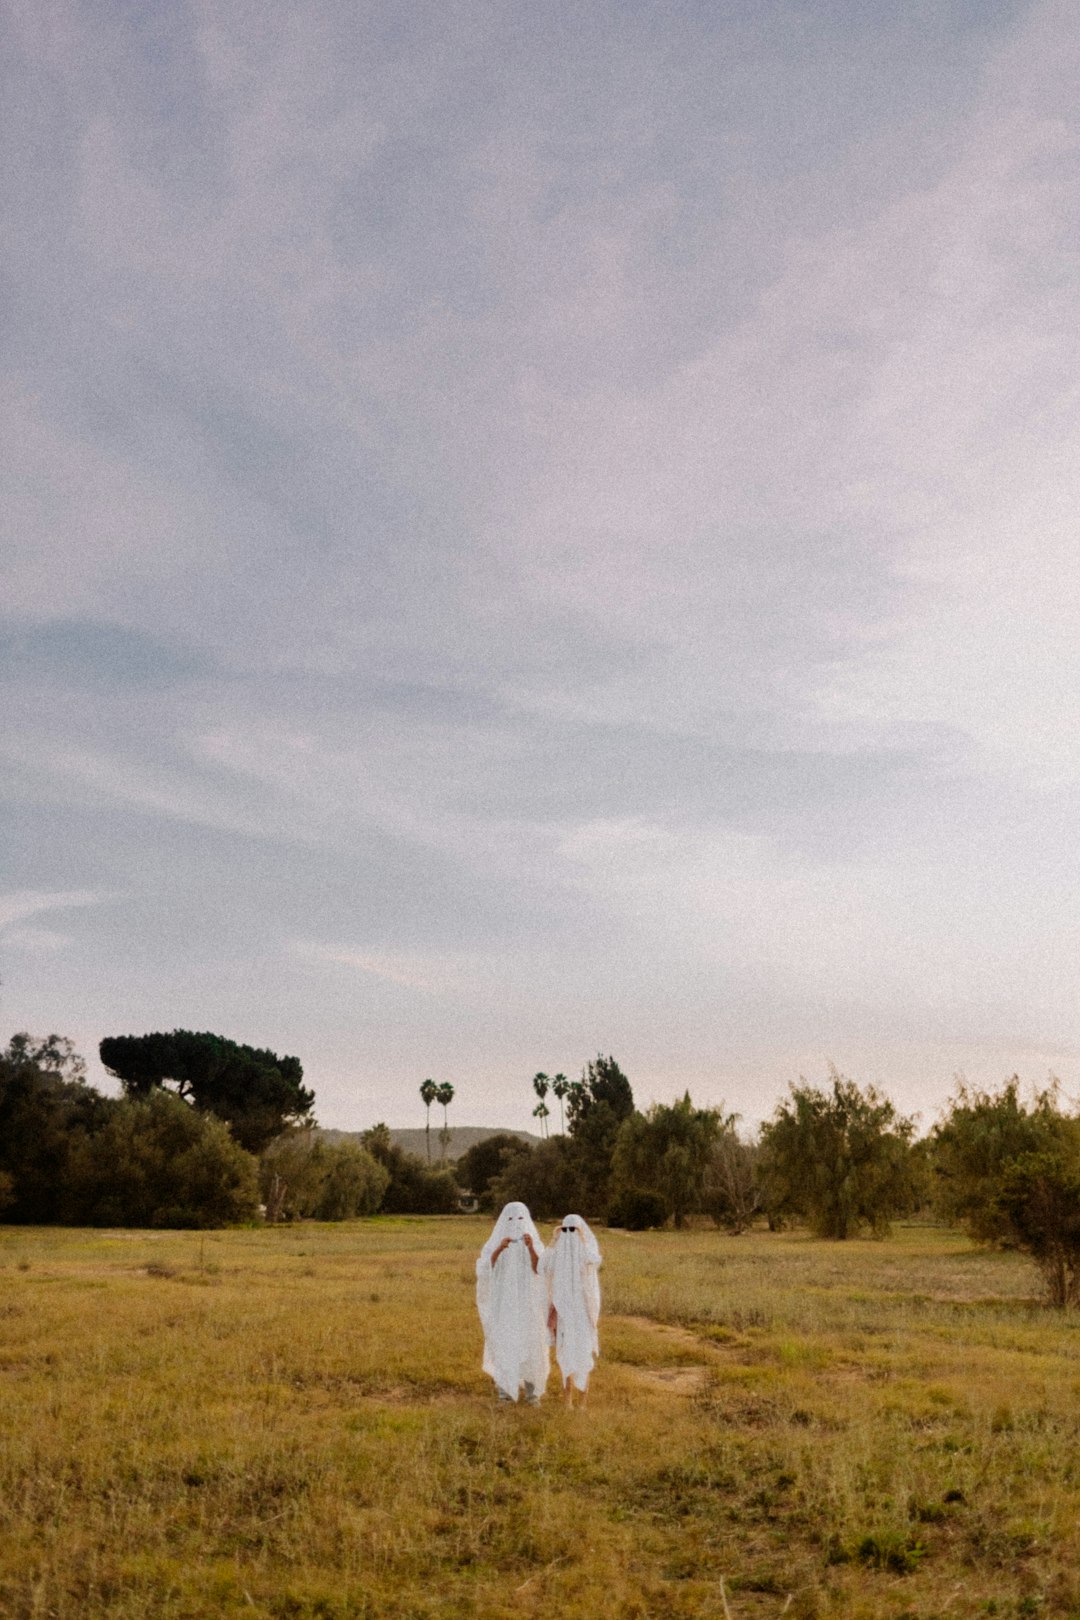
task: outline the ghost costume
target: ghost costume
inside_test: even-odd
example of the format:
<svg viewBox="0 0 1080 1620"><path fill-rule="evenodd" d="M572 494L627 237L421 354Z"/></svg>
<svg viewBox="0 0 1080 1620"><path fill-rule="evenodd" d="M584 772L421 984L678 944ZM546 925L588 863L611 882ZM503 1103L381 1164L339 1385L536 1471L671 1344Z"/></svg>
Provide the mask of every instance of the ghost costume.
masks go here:
<svg viewBox="0 0 1080 1620"><path fill-rule="evenodd" d="M591 1230L580 1216L570 1215L563 1220L541 1262L549 1299L557 1314L555 1343L556 1355L564 1386L570 1378L578 1391L585 1393L593 1365L599 1353L598 1324L600 1305L598 1270L602 1262L599 1249Z"/></svg>
<svg viewBox="0 0 1080 1620"><path fill-rule="evenodd" d="M527 1232L532 1238L538 1262L542 1261L545 1249L526 1206L518 1201L505 1205L476 1263L476 1299L484 1333L483 1370L494 1379L500 1398L517 1401L522 1389L528 1402L538 1401L547 1383L550 1363L546 1324L547 1296L543 1275L534 1271L524 1236ZM492 1256L506 1237L511 1241L492 1265Z"/></svg>

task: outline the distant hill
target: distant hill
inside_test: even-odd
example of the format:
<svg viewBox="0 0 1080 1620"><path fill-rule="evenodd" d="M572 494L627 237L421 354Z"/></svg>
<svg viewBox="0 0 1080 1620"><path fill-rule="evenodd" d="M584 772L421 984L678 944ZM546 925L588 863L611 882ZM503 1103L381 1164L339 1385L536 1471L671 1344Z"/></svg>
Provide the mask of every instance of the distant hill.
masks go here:
<svg viewBox="0 0 1080 1620"><path fill-rule="evenodd" d="M497 1127L463 1125L451 1127L447 1149L447 1161L457 1159L477 1143L497 1134L512 1135L531 1145L538 1145L542 1138L530 1132ZM393 1142L405 1150L422 1158L426 1157L426 1140L424 1128L391 1129L390 1134ZM363 1133L328 1129L320 1131L326 1139L333 1141L353 1141L360 1143ZM442 1150L437 1127L433 1123L430 1136L432 1164L440 1162Z"/></svg>

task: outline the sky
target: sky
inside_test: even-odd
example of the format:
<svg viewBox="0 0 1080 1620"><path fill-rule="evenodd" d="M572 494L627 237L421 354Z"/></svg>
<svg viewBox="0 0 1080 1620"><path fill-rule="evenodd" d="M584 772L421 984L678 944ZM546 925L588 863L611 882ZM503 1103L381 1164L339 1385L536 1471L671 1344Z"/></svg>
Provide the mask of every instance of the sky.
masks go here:
<svg viewBox="0 0 1080 1620"><path fill-rule="evenodd" d="M642 1107L683 1094L758 1121L798 1082L840 1071L932 1124L955 1082L1080 1085L1080 101L1080 10L1063 0L550 0L0 0L0 414L2 418L0 1028L69 1034L92 1061L101 1037L182 1026L299 1056L325 1126L422 1125L421 1079L451 1080L458 1122L530 1128L535 1070L575 1075L599 1051L617 1056Z"/></svg>

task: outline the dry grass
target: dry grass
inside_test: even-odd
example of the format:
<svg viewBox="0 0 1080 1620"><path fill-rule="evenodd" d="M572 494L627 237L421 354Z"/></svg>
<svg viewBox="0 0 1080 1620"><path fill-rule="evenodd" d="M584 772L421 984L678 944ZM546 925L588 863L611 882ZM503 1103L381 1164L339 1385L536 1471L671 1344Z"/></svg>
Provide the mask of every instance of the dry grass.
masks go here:
<svg viewBox="0 0 1080 1620"><path fill-rule="evenodd" d="M0 1615L7 1618L325 1620L475 1616L484 1620L790 1616L1080 1616L1080 1321L1034 1307L1032 1272L1019 1258L975 1253L955 1234L909 1228L887 1243L820 1244L800 1234L606 1234L604 1354L587 1410L498 1408L480 1371L472 1262L488 1224L464 1219L376 1221L207 1235L0 1230Z"/></svg>

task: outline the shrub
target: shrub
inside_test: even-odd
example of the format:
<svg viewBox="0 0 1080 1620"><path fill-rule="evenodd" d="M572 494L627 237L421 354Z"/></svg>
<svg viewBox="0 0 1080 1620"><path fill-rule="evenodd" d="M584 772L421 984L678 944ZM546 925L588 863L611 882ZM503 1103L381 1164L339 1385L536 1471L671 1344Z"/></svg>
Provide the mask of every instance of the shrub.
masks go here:
<svg viewBox="0 0 1080 1620"><path fill-rule="evenodd" d="M377 1212L391 1179L389 1170L355 1142L329 1142L312 1130L287 1131L266 1149L260 1161L260 1181L268 1220L307 1218L323 1220L345 1220Z"/></svg>
<svg viewBox="0 0 1080 1620"><path fill-rule="evenodd" d="M389 1180L380 1205L381 1212L392 1214L445 1214L457 1212L459 1189L454 1175L448 1170L430 1168L424 1161L393 1143L388 1127L381 1122L363 1134L362 1141L364 1149L388 1172Z"/></svg>
<svg viewBox="0 0 1080 1620"><path fill-rule="evenodd" d="M493 1134L469 1148L456 1163L456 1174L460 1182L477 1197L482 1210L491 1211L494 1206L493 1183L507 1167L511 1159L530 1152L530 1144L512 1133L503 1132Z"/></svg>
<svg viewBox="0 0 1080 1620"><path fill-rule="evenodd" d="M1049 1303L1056 1307L1080 1303L1080 1128L1074 1121L1063 1122L1072 1128L1055 1149L1021 1156L1004 1169L996 1202L1016 1245L1031 1255L1042 1275Z"/></svg>
<svg viewBox="0 0 1080 1620"><path fill-rule="evenodd" d="M156 1091L144 1100L116 1102L101 1129L73 1143L69 1157L64 1219L90 1225L217 1227L253 1219L258 1209L257 1161L234 1141L225 1122L197 1112L174 1095Z"/></svg>
<svg viewBox="0 0 1080 1620"><path fill-rule="evenodd" d="M493 1207L497 1208L510 1201L519 1200L527 1205L535 1218L558 1218L570 1212L592 1215L596 1212L596 1205L583 1170L582 1159L571 1140L561 1136L547 1140L532 1148L508 1158L502 1172L489 1186Z"/></svg>
<svg viewBox="0 0 1080 1620"><path fill-rule="evenodd" d="M68 1213L69 1162L73 1148L103 1125L118 1105L86 1085L83 1076L85 1066L68 1039L54 1035L41 1039L22 1033L14 1036L0 1058L0 1178L4 1221L15 1223L43 1224L80 1217Z"/></svg>
<svg viewBox="0 0 1080 1620"><path fill-rule="evenodd" d="M670 1212L662 1196L654 1191L630 1188L623 1190L609 1208L607 1221L608 1225L632 1231L640 1231L662 1227L668 1219Z"/></svg>
<svg viewBox="0 0 1080 1620"><path fill-rule="evenodd" d="M935 1203L944 1219L962 1224L976 1241L1008 1244L1016 1239L1009 1211L999 1198L1007 1166L1026 1156L1054 1150L1066 1121L1058 1106L1056 1083L1035 1095L1029 1108L1020 1100L1018 1076L1014 1076L997 1092L973 1090L961 1082L945 1116L935 1127L930 1139Z"/></svg>

